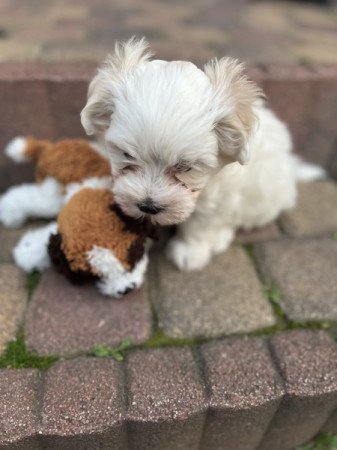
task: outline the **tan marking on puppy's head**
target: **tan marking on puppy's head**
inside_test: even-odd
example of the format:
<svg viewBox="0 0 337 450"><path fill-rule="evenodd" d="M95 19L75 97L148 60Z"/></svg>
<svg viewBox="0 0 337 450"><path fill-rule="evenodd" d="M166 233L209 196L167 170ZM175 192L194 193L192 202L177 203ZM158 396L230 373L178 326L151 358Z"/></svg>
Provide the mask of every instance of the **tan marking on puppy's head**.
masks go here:
<svg viewBox="0 0 337 450"><path fill-rule="evenodd" d="M219 149L223 155L233 161L237 161L241 164L247 163L249 159L248 139L253 130L256 123L256 117L254 113L253 107L257 100L264 96L262 90L246 77L243 65L236 60L231 58L223 58L219 60L214 59L205 65L204 69L213 87L213 105L218 111L218 115L215 126L215 131L218 137Z"/></svg>

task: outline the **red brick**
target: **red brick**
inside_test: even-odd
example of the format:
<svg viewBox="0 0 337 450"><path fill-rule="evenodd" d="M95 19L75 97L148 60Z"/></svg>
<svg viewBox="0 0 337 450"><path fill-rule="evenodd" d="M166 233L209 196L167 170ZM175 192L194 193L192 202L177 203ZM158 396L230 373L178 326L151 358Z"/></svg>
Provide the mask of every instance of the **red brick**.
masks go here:
<svg viewBox="0 0 337 450"><path fill-rule="evenodd" d="M326 421L337 404L337 351L335 343L327 334L321 331L303 331L290 331L279 334L271 338L271 347L285 383L286 394L261 443L258 450L290 450L310 440L321 428Z"/></svg>
<svg viewBox="0 0 337 450"><path fill-rule="evenodd" d="M199 373L190 348L167 348L145 351L138 351L128 356L126 366L129 393L128 398L128 439L130 450L150 449L154 450L197 449L199 444L204 419L205 395L204 387L200 379Z"/></svg>
<svg viewBox="0 0 337 450"><path fill-rule="evenodd" d="M58 138L77 137L84 137L86 136L80 121L80 113L86 103L88 83L84 80L73 79L71 80L50 81L48 84L49 92L49 97L51 105L51 112L55 127L55 133Z"/></svg>
<svg viewBox="0 0 337 450"><path fill-rule="evenodd" d="M3 148L9 140L18 135L34 135L42 137L52 137L54 133L53 124L51 119L50 108L46 87L46 83L42 80L33 80L5 81L0 79L0 96L1 100L0 105L0 148ZM20 165L9 162L1 151L0 153L0 173L4 171L6 175L5 179L0 181L0 192L7 186L7 182L14 183L32 178L32 166Z"/></svg>
<svg viewBox="0 0 337 450"><path fill-rule="evenodd" d="M315 84L315 76L308 68L295 65L271 64L266 67L266 78L264 86L269 105L277 114L290 128L294 141L295 150L306 158L314 161L318 163L325 163L328 152L322 152L320 147L318 153L314 155L310 154L307 150L308 137L311 130L312 121L313 99Z"/></svg>
<svg viewBox="0 0 337 450"><path fill-rule="evenodd" d="M109 359L87 358L79 358L79 359L57 363L48 370L45 381L45 387L43 399L42 418L43 440L44 448L57 450L61 448L65 450L100 448L101 449L124 449L126 445L123 424L124 412L122 379L120 366L114 361Z"/></svg>
<svg viewBox="0 0 337 450"><path fill-rule="evenodd" d="M335 410L324 425L321 430L321 431L330 433L337 434L337 410Z"/></svg>
<svg viewBox="0 0 337 450"><path fill-rule="evenodd" d="M0 448L8 448L20 450L37 450L41 448L39 443L38 436L40 430L39 425L39 392L41 388L41 382L38 371L33 369L5 369L0 371L0 444Z"/></svg>
<svg viewBox="0 0 337 450"><path fill-rule="evenodd" d="M146 287L132 292L121 299L114 299L106 297L100 294L94 285L75 286L70 284L64 277L51 270L44 274L30 302L25 325L27 346L41 354L62 354L86 350L97 344L117 345L126 337L130 337L135 345L141 343L149 339L151 326L151 314Z"/></svg>
<svg viewBox="0 0 337 450"><path fill-rule="evenodd" d="M201 346L201 352L205 362L205 372L208 377L208 384L210 393L209 404L210 409L206 421L205 428L201 444L201 449L210 450L248 450L255 449L262 437L283 396L282 382L274 366L265 344L261 339L244 338L218 341Z"/></svg>

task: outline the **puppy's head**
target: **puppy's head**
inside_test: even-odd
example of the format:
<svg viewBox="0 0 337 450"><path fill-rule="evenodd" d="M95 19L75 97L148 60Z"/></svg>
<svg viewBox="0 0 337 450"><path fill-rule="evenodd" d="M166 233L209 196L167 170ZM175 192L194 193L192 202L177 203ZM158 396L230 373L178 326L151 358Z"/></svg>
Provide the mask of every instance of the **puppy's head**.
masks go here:
<svg viewBox="0 0 337 450"><path fill-rule="evenodd" d="M81 120L87 134L103 135L110 159L114 181L114 193L116 201L127 215L137 218L147 216L155 223L164 225L182 223L194 210L198 196L212 176L227 163L237 161L244 165L249 159L248 138L255 124L255 118L252 107L261 92L242 73L242 66L234 60L226 58L208 63L203 72L190 62L150 60L147 41L132 39L123 44L117 44L113 55L109 56L89 86L87 103L81 114Z"/></svg>

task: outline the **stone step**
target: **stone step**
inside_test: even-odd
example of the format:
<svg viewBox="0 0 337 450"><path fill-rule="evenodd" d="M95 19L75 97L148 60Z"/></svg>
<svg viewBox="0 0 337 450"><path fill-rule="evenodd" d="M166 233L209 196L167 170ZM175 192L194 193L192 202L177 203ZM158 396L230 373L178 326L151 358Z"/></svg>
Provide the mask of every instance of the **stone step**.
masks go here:
<svg viewBox="0 0 337 450"><path fill-rule="evenodd" d="M334 341L323 331L302 331L281 332L269 339L255 338L235 338L220 340L195 347L177 347L132 351L121 364L106 358L82 357L55 363L44 373L31 369L0 369L0 448L33 449L95 449L186 449L271 450L289 450L312 438L322 427L337 406L337 350Z"/></svg>

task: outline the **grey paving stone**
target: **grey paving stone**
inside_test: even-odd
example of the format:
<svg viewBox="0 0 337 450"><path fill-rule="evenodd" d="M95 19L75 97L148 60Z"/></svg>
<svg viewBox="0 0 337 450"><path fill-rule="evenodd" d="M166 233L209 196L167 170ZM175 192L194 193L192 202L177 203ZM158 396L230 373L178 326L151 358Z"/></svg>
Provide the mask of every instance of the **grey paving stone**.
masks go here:
<svg viewBox="0 0 337 450"><path fill-rule="evenodd" d="M210 408L207 417L201 445L201 450L254 450L260 441L284 394L282 382L274 366L264 341L256 338L238 338L212 342L201 346L201 353L205 362L205 372L208 376L208 382L210 393L209 404Z"/></svg>
<svg viewBox="0 0 337 450"><path fill-rule="evenodd" d="M7 263L0 265L0 348L0 355L5 349L7 343L15 337L18 328L23 318L27 301L27 292L25 288L25 278L22 272L12 264Z"/></svg>
<svg viewBox="0 0 337 450"><path fill-rule="evenodd" d="M27 346L40 354L62 354L86 350L98 344L117 345L126 337L130 337L135 344L141 343L149 339L151 328L151 314L146 287L134 291L119 300L106 297L100 294L94 285L73 286L66 278L51 270L44 273L29 305L25 324L26 340Z"/></svg>
<svg viewBox="0 0 337 450"><path fill-rule="evenodd" d="M261 286L249 257L242 248L234 246L225 253L214 258L210 264L202 271L192 272L180 272L164 259L159 253L153 254L153 265L157 288L153 293L153 300L159 319L160 325L166 335L177 338L196 337L212 337L227 334L252 331L272 325L276 322L270 306L264 297Z"/></svg>
<svg viewBox="0 0 337 450"><path fill-rule="evenodd" d="M271 338L271 346L282 376L285 381L286 394L263 439L261 444L257 449L261 450L290 450L310 440L321 428L337 405L337 349L335 343L325 332L319 331L296 330L278 334Z"/></svg>
<svg viewBox="0 0 337 450"><path fill-rule="evenodd" d="M193 359L191 348L166 348L134 352L127 357L126 368L129 392L128 403L128 439L130 450L173 450L198 449L204 420L205 400L205 390L202 384L196 363Z"/></svg>
<svg viewBox="0 0 337 450"><path fill-rule="evenodd" d="M323 426L321 430L321 431L330 433L337 434L337 410L335 410L331 415L327 421Z"/></svg>
<svg viewBox="0 0 337 450"><path fill-rule="evenodd" d="M45 381L42 412L43 447L53 450L63 449L68 450L115 449L126 449L126 436L123 424L124 413L123 394L121 375L121 370L118 363L110 359L96 358L81 358L58 363L48 370Z"/></svg>
<svg viewBox="0 0 337 450"><path fill-rule="evenodd" d="M301 183L298 187L298 197L297 206L293 209L286 212L281 216L280 222L282 227L289 236L296 237L300 237L317 236L326 234L330 234L337 231L337 184L329 180L310 183Z"/></svg>
<svg viewBox="0 0 337 450"><path fill-rule="evenodd" d="M38 407L39 403L39 391L41 388L41 382L38 371L34 369L5 369L0 371L0 449L33 450L38 450L43 447L40 446L38 438L39 426Z"/></svg>
<svg viewBox="0 0 337 450"><path fill-rule="evenodd" d="M281 304L289 318L296 321L319 320L337 320L337 241L325 238L318 240L293 240L287 239L260 244L258 248L257 255L263 270L282 291L282 297Z"/></svg>

